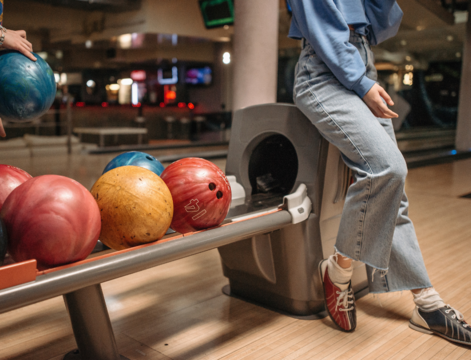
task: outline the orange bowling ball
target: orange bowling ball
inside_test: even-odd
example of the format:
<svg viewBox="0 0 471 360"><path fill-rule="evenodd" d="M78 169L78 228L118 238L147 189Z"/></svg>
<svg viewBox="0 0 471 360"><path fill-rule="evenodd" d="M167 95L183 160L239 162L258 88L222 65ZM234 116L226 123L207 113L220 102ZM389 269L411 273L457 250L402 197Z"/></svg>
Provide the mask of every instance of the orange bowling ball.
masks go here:
<svg viewBox="0 0 471 360"><path fill-rule="evenodd" d="M101 176L94 185L91 192L97 203L100 210L102 222L101 233L99 239L106 245L115 250L119 250L155 241L163 237L171 224L173 213L173 202L171 194L167 186L160 177L151 171L138 166L122 166L109 171Z"/></svg>

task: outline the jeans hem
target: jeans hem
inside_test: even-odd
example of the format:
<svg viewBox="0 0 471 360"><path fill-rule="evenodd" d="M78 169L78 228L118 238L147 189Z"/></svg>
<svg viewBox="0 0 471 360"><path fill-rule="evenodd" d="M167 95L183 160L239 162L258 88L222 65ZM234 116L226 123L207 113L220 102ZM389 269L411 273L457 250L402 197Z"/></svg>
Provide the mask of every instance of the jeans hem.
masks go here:
<svg viewBox="0 0 471 360"><path fill-rule="evenodd" d="M375 269L382 271L387 271L390 269L388 268L384 268L378 267L366 261L359 259L357 259L338 250L337 246L335 245L334 244L334 248L336 252L343 256L348 258L352 260L361 262Z"/></svg>
<svg viewBox="0 0 471 360"><path fill-rule="evenodd" d="M380 290L369 291L370 294L381 294L394 292L405 291L409 291L417 289L423 289L430 288L434 287L430 284L431 285L414 286L401 288L384 290L380 291Z"/></svg>

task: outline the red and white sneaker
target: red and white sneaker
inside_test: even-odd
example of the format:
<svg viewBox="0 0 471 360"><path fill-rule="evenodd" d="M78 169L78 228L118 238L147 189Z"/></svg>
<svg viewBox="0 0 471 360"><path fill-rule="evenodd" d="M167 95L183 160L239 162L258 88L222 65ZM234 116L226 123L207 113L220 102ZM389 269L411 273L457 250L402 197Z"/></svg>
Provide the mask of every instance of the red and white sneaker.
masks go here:
<svg viewBox="0 0 471 360"><path fill-rule="evenodd" d="M322 260L319 265L319 272L323 283L325 306L327 312L332 320L342 331L351 332L355 330L356 326L356 315L355 300L352 287L351 286L351 282L344 284L333 283L330 278L328 273L327 260Z"/></svg>

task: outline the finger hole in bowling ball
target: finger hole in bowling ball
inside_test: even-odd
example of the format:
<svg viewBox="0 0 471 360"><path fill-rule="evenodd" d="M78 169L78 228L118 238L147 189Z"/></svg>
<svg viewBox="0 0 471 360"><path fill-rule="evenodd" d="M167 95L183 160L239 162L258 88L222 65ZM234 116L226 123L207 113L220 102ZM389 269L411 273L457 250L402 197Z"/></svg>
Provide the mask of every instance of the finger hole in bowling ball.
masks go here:
<svg viewBox="0 0 471 360"><path fill-rule="evenodd" d="M212 192L216 187L216 185L214 183L211 183L209 184L209 188Z"/></svg>
<svg viewBox="0 0 471 360"><path fill-rule="evenodd" d="M151 161L155 160L154 159L154 158L150 156L146 156L147 159Z"/></svg>
<svg viewBox="0 0 471 360"><path fill-rule="evenodd" d="M218 199L221 199L223 197L223 193L220 191L218 191L216 195Z"/></svg>

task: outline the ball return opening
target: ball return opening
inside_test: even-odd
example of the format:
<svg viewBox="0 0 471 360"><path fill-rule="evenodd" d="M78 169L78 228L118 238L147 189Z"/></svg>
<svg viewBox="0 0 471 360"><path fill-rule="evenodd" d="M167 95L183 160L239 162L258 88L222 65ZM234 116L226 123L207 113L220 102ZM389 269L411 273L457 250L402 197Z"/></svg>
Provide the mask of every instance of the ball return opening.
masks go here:
<svg viewBox="0 0 471 360"><path fill-rule="evenodd" d="M296 107L282 104L267 104L239 110L235 114L226 167L233 194L231 209L223 224L214 228L187 234L170 234L156 242L120 251L99 252L80 262L43 271L36 271L35 260L0 267L0 314L54 297L62 295L68 311L78 349L67 354L64 359L84 359L110 360L125 359L119 355L100 283L104 282L215 248L219 250L224 275L229 278L230 294L297 316L311 316L324 310L321 282L316 270L319 261L332 253L350 176L337 150L329 145ZM367 291L366 271L363 264L355 264L352 282L357 296Z"/></svg>

